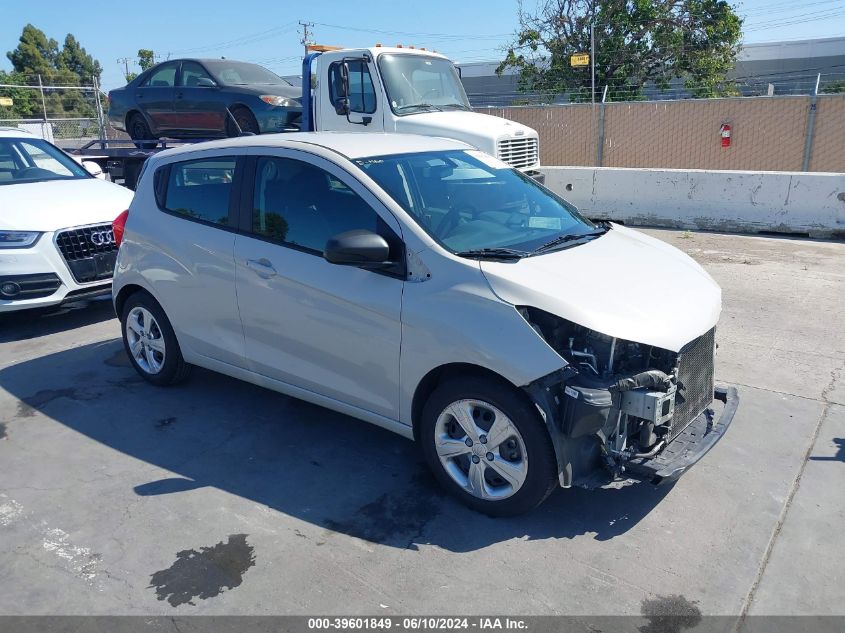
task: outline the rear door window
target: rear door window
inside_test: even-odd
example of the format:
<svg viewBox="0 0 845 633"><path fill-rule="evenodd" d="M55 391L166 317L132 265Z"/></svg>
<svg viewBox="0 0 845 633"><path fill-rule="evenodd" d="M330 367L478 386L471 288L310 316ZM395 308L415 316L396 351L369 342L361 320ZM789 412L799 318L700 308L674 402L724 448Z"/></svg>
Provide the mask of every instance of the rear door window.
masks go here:
<svg viewBox="0 0 845 633"><path fill-rule="evenodd" d="M164 196L164 207L167 211L194 220L213 225L230 226L230 204L237 163L236 157L215 157L175 163L168 166L167 186Z"/></svg>

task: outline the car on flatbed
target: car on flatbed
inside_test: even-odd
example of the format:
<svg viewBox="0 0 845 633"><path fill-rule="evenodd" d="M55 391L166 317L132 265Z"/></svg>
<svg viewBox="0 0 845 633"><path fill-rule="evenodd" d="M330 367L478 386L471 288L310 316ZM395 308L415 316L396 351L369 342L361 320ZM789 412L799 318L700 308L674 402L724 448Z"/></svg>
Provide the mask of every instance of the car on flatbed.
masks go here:
<svg viewBox="0 0 845 633"><path fill-rule="evenodd" d="M50 143L20 129L0 128L0 312L46 307L109 293L117 248L112 231L112 220L129 206L134 193L123 187L94 177L84 166Z"/></svg>
<svg viewBox="0 0 845 633"><path fill-rule="evenodd" d="M437 480L468 506L491 515L513 515L538 506L556 487L609 485L631 475L654 483L673 481L701 458L724 435L738 404L736 389L714 386L715 331L721 308L721 289L699 265L681 251L629 228L587 220L571 205L522 172L466 144L448 139L392 134L302 133L236 138L167 150L149 158L131 207L114 222L119 248L114 284L114 301L127 353L136 371L151 384L168 385L181 381L194 364L342 412L416 440Z"/></svg>
<svg viewBox="0 0 845 633"><path fill-rule="evenodd" d="M133 140L153 140L163 137L180 138L211 138L233 136L246 132L255 134L286 131L301 117L300 90L262 66L240 61L221 59L177 59L163 62L142 73L124 87L110 91L108 115L111 126L128 133Z"/></svg>

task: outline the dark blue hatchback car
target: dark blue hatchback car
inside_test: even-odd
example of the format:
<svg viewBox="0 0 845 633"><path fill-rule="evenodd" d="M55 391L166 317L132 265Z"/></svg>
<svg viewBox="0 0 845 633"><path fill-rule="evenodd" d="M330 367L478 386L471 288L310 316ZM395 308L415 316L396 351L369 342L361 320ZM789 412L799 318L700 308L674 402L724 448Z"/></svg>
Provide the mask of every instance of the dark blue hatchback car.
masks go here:
<svg viewBox="0 0 845 633"><path fill-rule="evenodd" d="M180 59L163 62L145 71L126 86L109 92L109 121L114 128L126 131L133 140L152 140L164 137L175 138L210 138L237 135L241 132L266 133L298 129L301 113L301 90L260 65L226 59Z"/></svg>

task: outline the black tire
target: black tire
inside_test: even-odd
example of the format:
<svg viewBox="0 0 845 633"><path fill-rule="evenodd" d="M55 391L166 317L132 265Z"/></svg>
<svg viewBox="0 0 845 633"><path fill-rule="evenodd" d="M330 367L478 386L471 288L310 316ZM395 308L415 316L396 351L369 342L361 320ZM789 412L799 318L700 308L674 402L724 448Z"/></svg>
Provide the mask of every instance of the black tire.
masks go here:
<svg viewBox="0 0 845 633"><path fill-rule="evenodd" d="M140 149L154 149L157 143L157 137L151 131L143 116L138 113L134 113L130 117L127 123L127 131L131 139L135 142L135 146ZM153 142L138 142L147 140Z"/></svg>
<svg viewBox="0 0 845 633"><path fill-rule="evenodd" d="M553 447L547 428L528 398L504 380L498 380L491 377L471 376L449 380L439 385L430 396L424 407L418 435L425 460L442 486L467 506L490 516L499 517L518 515L530 511L542 503L558 485L557 464ZM476 400L491 404L507 416L521 435L527 455L527 473L521 487L510 496L499 500L482 499L469 493L454 480L440 461L435 444L435 430L439 416L451 404L461 400Z"/></svg>
<svg viewBox="0 0 845 633"><path fill-rule="evenodd" d="M242 132L256 134L260 133L259 125L254 115L248 108L242 106L230 109L232 116L227 115L226 130L227 137L236 137ZM233 116L238 125L236 126L232 120ZM239 125L240 131L238 129Z"/></svg>
<svg viewBox="0 0 845 633"><path fill-rule="evenodd" d="M161 307L155 299L145 291L133 293L125 302L120 317L122 337L125 351L132 365L141 377L153 384L160 386L166 386L178 384L186 379L190 373L192 366L184 361L172 325ZM165 346L166 351L160 371L153 373L141 366L130 348L128 319L135 308L141 308L152 314Z"/></svg>

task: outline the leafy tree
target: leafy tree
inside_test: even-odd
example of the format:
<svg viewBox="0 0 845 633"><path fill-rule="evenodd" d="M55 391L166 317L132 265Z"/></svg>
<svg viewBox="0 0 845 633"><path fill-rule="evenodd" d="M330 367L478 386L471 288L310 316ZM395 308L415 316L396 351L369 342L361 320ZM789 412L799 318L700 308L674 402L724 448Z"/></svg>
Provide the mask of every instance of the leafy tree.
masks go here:
<svg viewBox="0 0 845 633"><path fill-rule="evenodd" d="M102 73L102 68L99 62L92 57L80 44L72 34L68 34L65 39L63 50L58 54L56 65L59 70L66 70L74 74L84 83L90 82L92 77L96 77L98 83Z"/></svg>
<svg viewBox="0 0 845 633"><path fill-rule="evenodd" d="M591 25L595 25L595 67L597 92L608 86L608 99L639 98L646 83L652 82L661 89L667 89L675 78L682 79L687 90L697 97L728 95L735 89L725 76L733 68L739 48L742 22L730 4L723 0L544 0L535 12L526 11L521 3L518 11L519 27L504 59L497 68L498 74L511 67L519 73L518 86L523 91L540 93L551 101L555 95L567 93L573 101L590 100L591 67L571 67L569 58L576 53L588 53L591 49Z"/></svg>
<svg viewBox="0 0 845 633"><path fill-rule="evenodd" d="M838 81L829 83L822 88L821 93L845 93L845 80L841 80L843 81Z"/></svg>
<svg viewBox="0 0 845 633"><path fill-rule="evenodd" d="M28 23L23 30L17 47L12 51L7 52L7 58L11 61L14 71L23 74L41 74L46 75L52 72L57 68L56 63L59 56L58 44L56 40L47 38L45 33Z"/></svg>
<svg viewBox="0 0 845 633"><path fill-rule="evenodd" d="M147 49L139 49L137 54L138 56L138 63L142 71L142 72L147 70L152 67L155 63L155 56L154 51Z"/></svg>

